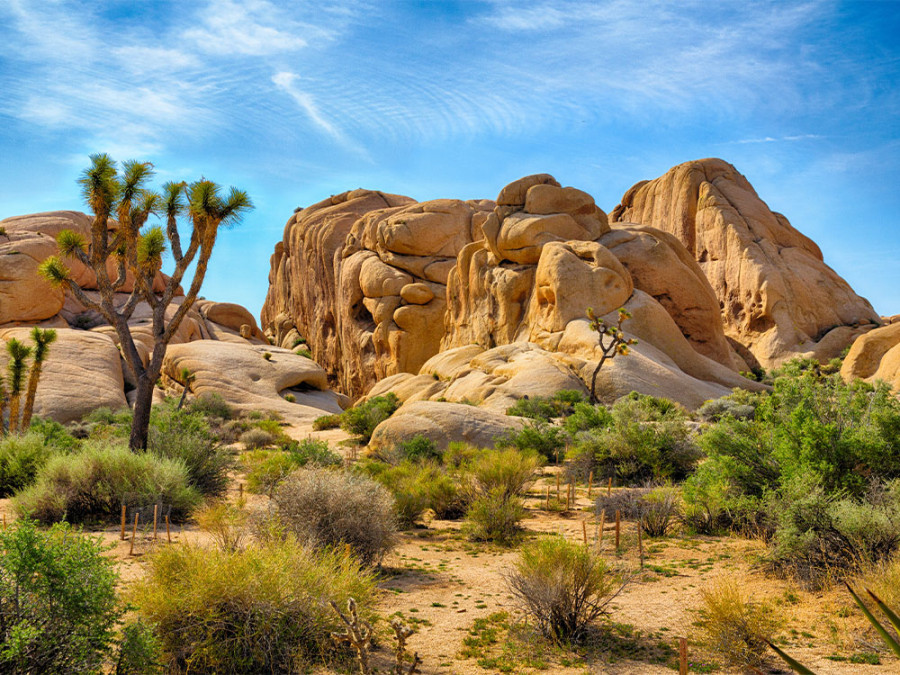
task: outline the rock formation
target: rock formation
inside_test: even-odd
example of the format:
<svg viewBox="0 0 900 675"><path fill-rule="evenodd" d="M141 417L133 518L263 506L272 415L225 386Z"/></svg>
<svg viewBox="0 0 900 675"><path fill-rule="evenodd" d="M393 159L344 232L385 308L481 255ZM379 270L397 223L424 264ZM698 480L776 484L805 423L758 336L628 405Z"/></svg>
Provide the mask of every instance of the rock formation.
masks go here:
<svg viewBox="0 0 900 675"><path fill-rule="evenodd" d="M469 401L501 412L519 397L566 388L582 388L600 355L595 334L590 331L585 310L612 317L623 305L633 313L625 330L641 340L633 356L610 365L601 375L600 387L608 399L636 390L668 396L694 407L737 386L755 386L737 373L748 368L725 337L716 296L700 266L674 235L643 225L610 225L606 215L586 192L559 184L552 176L543 174L521 178L502 189L495 202L439 200L417 204L407 198L359 190L343 194L296 213L287 224L284 240L276 247L263 319L266 333L284 347L301 336L308 338L314 358L332 372L339 388L353 398L393 391L404 400Z"/></svg>
<svg viewBox="0 0 900 675"><path fill-rule="evenodd" d="M895 321L875 329L858 338L853 344L841 367L841 374L847 381L858 378L871 382L881 380L891 385L895 390L900 391L900 321Z"/></svg>
<svg viewBox="0 0 900 675"><path fill-rule="evenodd" d="M667 231L679 239L701 267L712 287L719 303L725 333L749 364L770 367L795 356L804 355L827 359L838 355L854 338L878 323L878 317L868 302L854 293L847 283L825 264L818 246L791 226L786 217L769 209L744 176L731 165L719 159L705 159L676 166L655 180L639 182L629 189L611 215L611 220L624 226L634 222Z"/></svg>
<svg viewBox="0 0 900 675"><path fill-rule="evenodd" d="M63 229L74 229L89 238L90 217L80 212L64 211L15 217L0 221L0 276L0 339L26 338L32 324L56 328L58 335L45 364L35 403L35 414L65 422L76 420L97 407L121 408L128 404L130 392L134 389L133 377L118 350L116 334L100 316L46 283L37 273L38 264L56 252L55 236ZM239 305L198 300L186 316L169 346L162 381L172 395L182 393L181 370L186 367L196 376L190 390L196 395L214 391L238 409L277 410L289 422L305 423L326 412L337 412L345 399L328 390L324 368L287 350L271 349L252 315ZM145 358L152 347L151 312L147 303L139 303L129 323L139 351ZM73 277L89 296L97 293L94 272L76 262L70 262ZM133 279L116 295L123 304L133 287ZM184 298L177 295L168 309L170 315ZM6 351L0 349L0 368L6 369ZM292 393L297 403L289 403L284 397ZM163 275L157 277L158 288L164 287ZM263 355L268 350L272 355L268 361Z"/></svg>

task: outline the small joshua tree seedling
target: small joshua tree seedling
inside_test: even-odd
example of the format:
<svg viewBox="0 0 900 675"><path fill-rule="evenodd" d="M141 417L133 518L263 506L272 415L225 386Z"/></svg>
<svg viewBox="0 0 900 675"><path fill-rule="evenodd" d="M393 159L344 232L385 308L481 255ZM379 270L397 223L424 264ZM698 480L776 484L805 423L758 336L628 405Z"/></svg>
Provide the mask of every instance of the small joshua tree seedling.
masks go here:
<svg viewBox="0 0 900 675"><path fill-rule="evenodd" d="M590 328L597 333L601 352L601 357L592 374L590 393L592 403L598 403L596 392L596 379L604 363L618 355L626 356L629 352L629 346L637 344L637 340L626 338L622 326L625 320L631 318L631 314L624 308L619 308L617 326L607 325L604 320L596 316L592 308L587 308L587 316L590 321Z"/></svg>
<svg viewBox="0 0 900 675"><path fill-rule="evenodd" d="M347 603L348 616L342 612L334 601L329 602L331 606L347 627L346 631L342 633L332 633L332 638L337 644L347 643L356 650L361 675L368 675L372 672L369 662L369 652L371 648L371 641L374 631L371 624L358 616L356 601L351 596Z"/></svg>
<svg viewBox="0 0 900 675"><path fill-rule="evenodd" d="M184 384L184 388L178 404L175 410L181 410L183 406L191 384L195 381L196 377L188 368L182 368L180 372L180 378Z"/></svg>

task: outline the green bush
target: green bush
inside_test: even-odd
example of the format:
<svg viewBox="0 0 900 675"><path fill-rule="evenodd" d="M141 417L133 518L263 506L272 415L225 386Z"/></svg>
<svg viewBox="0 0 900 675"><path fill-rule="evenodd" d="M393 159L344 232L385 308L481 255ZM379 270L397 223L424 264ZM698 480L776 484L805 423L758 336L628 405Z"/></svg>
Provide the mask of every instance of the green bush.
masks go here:
<svg viewBox="0 0 900 675"><path fill-rule="evenodd" d="M262 448L273 445L277 439L271 433L259 428L251 428L240 435L239 440L246 450L253 450Z"/></svg>
<svg viewBox="0 0 900 675"><path fill-rule="evenodd" d="M233 459L230 453L218 445L205 420L197 414L176 412L172 410L153 416L148 435L148 451L160 457L182 461L187 468L190 484L205 496L218 497L225 493L229 482L228 474L233 465Z"/></svg>
<svg viewBox="0 0 900 675"><path fill-rule="evenodd" d="M559 417L564 417L571 414L574 406L585 401L583 393L575 390L561 390L549 397L524 397L518 400L514 405L507 409L506 415L526 417L546 421Z"/></svg>
<svg viewBox="0 0 900 675"><path fill-rule="evenodd" d="M494 440L497 448L514 448L523 452L535 452L549 460L554 459L559 451L565 447L566 437L562 429L537 420L527 424L518 431L511 429Z"/></svg>
<svg viewBox="0 0 900 675"><path fill-rule="evenodd" d="M606 407L602 405L594 405L584 402L574 404L573 413L564 421L564 427L568 433L574 437L580 432L602 429L609 427L613 421L612 415Z"/></svg>
<svg viewBox="0 0 900 675"><path fill-rule="evenodd" d="M374 453L374 457L392 464L398 464L406 460L418 461L431 460L439 460L442 454L434 441L422 435L417 435L412 438L389 447L380 448Z"/></svg>
<svg viewBox="0 0 900 675"><path fill-rule="evenodd" d="M0 437L0 497L6 497L33 483L38 472L46 463L52 455L58 452L44 441L43 436L33 430L23 436L9 435Z"/></svg>
<svg viewBox="0 0 900 675"><path fill-rule="evenodd" d="M755 415L756 410L754 406L743 403L738 403L730 396L725 396L720 398L706 401L697 411L697 415L705 422L717 422L727 416L741 420L752 420Z"/></svg>
<svg viewBox="0 0 900 675"><path fill-rule="evenodd" d="M341 415L340 428L353 435L362 443L368 443L377 425L391 416L400 406L400 402L396 395L392 392L385 395L372 398L344 411Z"/></svg>
<svg viewBox="0 0 900 675"><path fill-rule="evenodd" d="M599 476L615 478L620 483L628 484L683 479L693 468L699 458L700 454L691 438L690 428L685 424L688 415L676 404L649 396L628 395L616 402L611 410L612 424L607 428L592 432L584 432L578 435L575 453L587 456L593 463Z"/></svg>
<svg viewBox="0 0 900 675"><path fill-rule="evenodd" d="M102 554L105 549L100 540L85 536L63 523L56 524L48 531L39 531L31 520L20 520L0 533L0 672L58 674L99 672L113 645L115 627L123 611L117 600L115 589L117 578L114 562Z"/></svg>
<svg viewBox="0 0 900 675"><path fill-rule="evenodd" d="M524 545L518 560L506 576L506 582L513 595L527 615L547 638L563 642L577 641L585 637L590 625L604 613L607 605L612 599L619 584L616 576L609 571L604 561L589 548L570 542L558 535L539 539Z"/></svg>
<svg viewBox="0 0 900 675"><path fill-rule="evenodd" d="M144 621L138 619L125 625L118 643L118 652L116 657L113 671L114 675L154 675L163 673L162 665L159 661L161 650L161 645L151 626Z"/></svg>
<svg viewBox="0 0 900 675"><path fill-rule="evenodd" d="M503 545L509 545L515 542L522 529L519 524L525 515L525 510L520 498L506 496L501 489L496 489L489 493L476 496L469 506L463 526L463 530L467 537L474 541L490 541Z"/></svg>
<svg viewBox="0 0 900 675"><path fill-rule="evenodd" d="M272 502L274 515L284 528L302 541L316 547L324 547L349 545L357 557L366 564L378 564L394 544L396 528L393 499L386 489L368 477L355 473L317 468L305 468L292 473L274 492Z"/></svg>
<svg viewBox="0 0 900 675"><path fill-rule="evenodd" d="M211 394L204 394L189 401L185 407L188 413L198 413L207 418L217 418L221 420L231 420L235 418L236 414L234 409L227 403L221 395L213 393Z"/></svg>
<svg viewBox="0 0 900 675"><path fill-rule="evenodd" d="M521 452L511 448L499 450L484 450L464 465L464 471L471 479L472 487L475 493L481 496L496 493L506 498L521 496L533 480L536 471L542 464L540 456L532 452Z"/></svg>
<svg viewBox="0 0 900 675"><path fill-rule="evenodd" d="M313 429L318 431L332 429L340 427L341 421L341 414L329 414L316 418L313 423Z"/></svg>
<svg viewBox="0 0 900 675"><path fill-rule="evenodd" d="M164 547L149 557L146 574L134 587L132 598L142 615L155 625L168 668L174 672L239 673L286 673L303 672L333 651L331 633L345 628L329 605L330 600L344 607L349 596L355 598L366 615L375 587L373 576L352 557L339 550L314 551L288 539L235 550L208 549L187 545Z"/></svg>
<svg viewBox="0 0 900 675"><path fill-rule="evenodd" d="M28 431L40 434L46 444L58 451L68 453L77 450L80 446L79 440L73 436L65 426L53 420L33 417Z"/></svg>
<svg viewBox="0 0 900 675"><path fill-rule="evenodd" d="M341 457L330 450L327 442L310 438L299 442L293 442L280 450L258 450L245 453L241 459L248 471L247 480L248 490L255 493L269 494L293 471L309 464L320 466L337 466L343 463Z"/></svg>
<svg viewBox="0 0 900 675"><path fill-rule="evenodd" d="M820 587L831 579L889 559L900 549L900 481L896 481L885 487L872 487L872 493L863 499L828 495L821 487L810 482L798 480L790 489L789 496L784 502L771 554L772 561L777 567L788 571L813 588Z"/></svg>
<svg viewBox="0 0 900 675"><path fill-rule="evenodd" d="M151 453L133 453L126 446L88 443L80 453L68 456L60 455L52 457L38 473L34 485L17 494L15 501L20 512L31 515L42 523L51 523L63 520L71 522L119 522L122 501L127 498L131 506L146 507L158 503L171 507L171 520L176 521L184 519L199 502L201 497L198 491L190 486L188 472L183 462L159 457Z"/></svg>

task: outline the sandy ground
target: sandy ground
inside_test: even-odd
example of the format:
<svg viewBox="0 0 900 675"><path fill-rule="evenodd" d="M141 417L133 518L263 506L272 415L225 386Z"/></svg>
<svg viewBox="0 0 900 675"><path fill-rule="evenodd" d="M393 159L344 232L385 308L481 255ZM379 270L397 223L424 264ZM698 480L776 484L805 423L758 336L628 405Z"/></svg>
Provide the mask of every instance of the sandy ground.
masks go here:
<svg viewBox="0 0 900 675"><path fill-rule="evenodd" d="M688 638L691 672L718 672L709 664L715 656L704 652L696 624L701 591L719 577L732 577L757 598L769 601L781 618L789 652L818 673L900 673L900 662L881 652L881 666L830 660L833 656L847 658L878 643L865 632L865 623L844 592L806 593L796 584L766 575L757 561L763 544L738 538L673 535L658 540L643 539L645 561L641 571L634 523L623 522L621 550L614 551L614 524L608 523L598 547L597 526L585 488L578 488L578 498L567 513L544 511L545 486L554 486L556 467L549 467L532 488L527 503L526 538L555 532L581 542L587 533L589 545L597 547L609 564L627 570L633 579L611 605L604 644L574 649L551 649L532 639L522 623L522 615L504 583L504 573L516 558L517 550L469 542L459 533L459 522L433 520L402 534L399 545L384 561L378 610L386 617L398 612L418 630L409 640L409 647L421 654L423 673L482 674L496 672L523 672L640 674L673 673L679 636ZM109 543L125 586L143 574L144 562L156 547L184 542L210 544L210 537L193 525L171 527L168 536L161 522L154 541L151 523L139 527L132 552L131 522L122 541L119 526L93 531ZM465 641L484 634L473 630L476 620L495 620L498 612L507 612L495 644L482 647L480 653L467 655ZM501 655L507 642L517 647L512 657L515 667L484 659ZM336 449L346 454L347 448L333 445L346 437L339 431L311 433L327 439ZM7 522L16 518L12 502L0 499L0 512ZM244 477L236 472L228 498L237 499ZM375 659L387 665L387 641ZM266 497L244 494L251 504L263 504ZM508 642L506 626L511 626L520 638ZM294 437L305 438L311 431L289 430ZM783 672L774 658L768 672Z"/></svg>

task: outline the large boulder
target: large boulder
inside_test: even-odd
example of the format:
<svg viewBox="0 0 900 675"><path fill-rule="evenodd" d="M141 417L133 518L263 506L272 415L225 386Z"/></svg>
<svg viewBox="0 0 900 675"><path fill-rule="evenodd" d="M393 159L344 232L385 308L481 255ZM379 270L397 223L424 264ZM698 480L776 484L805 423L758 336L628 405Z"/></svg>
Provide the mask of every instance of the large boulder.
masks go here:
<svg viewBox="0 0 900 675"><path fill-rule="evenodd" d="M218 394L234 408L246 412L257 410L275 410L288 421L296 423L309 423L323 414L341 412L340 396L329 390L325 370L311 360L285 349L252 344L246 341L242 344L212 340L199 340L169 346L163 365L164 383L176 390L184 385L182 374L186 368L194 377L189 389L196 396ZM286 399L286 395L293 395L295 402Z"/></svg>
<svg viewBox="0 0 900 675"><path fill-rule="evenodd" d="M900 392L900 322L895 322L870 331L856 339L843 362L841 373L845 380L862 379L871 382L882 380Z"/></svg>
<svg viewBox="0 0 900 675"><path fill-rule="evenodd" d="M783 215L770 210L743 175L721 159L703 159L676 166L655 180L643 181L630 188L610 216L614 223L647 225L670 233L680 240L702 268L719 301L725 335L744 347L761 366L770 367L795 356L806 354L826 359L839 354L854 338L879 321L869 302L855 294L848 284L823 262L821 251L815 243L795 229ZM841 326L851 328L828 338L830 332Z"/></svg>
<svg viewBox="0 0 900 675"><path fill-rule="evenodd" d="M464 404L444 402L420 401L404 405L389 418L377 426L369 444L370 448L389 447L421 435L433 441L439 449L446 449L450 442L463 442L479 447L494 447L496 437L504 435L507 431L520 429L524 424L524 420Z"/></svg>
<svg viewBox="0 0 900 675"><path fill-rule="evenodd" d="M120 354L113 340L104 334L67 328L57 328L57 340L51 345L42 372L35 401L34 415L41 417L50 418L63 423L79 419L96 408L105 407L116 409L127 406ZM32 328L21 327L0 330L0 341L16 338L28 344L32 344L28 334ZM3 348L0 352L0 371L6 372L7 352Z"/></svg>

